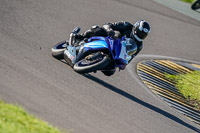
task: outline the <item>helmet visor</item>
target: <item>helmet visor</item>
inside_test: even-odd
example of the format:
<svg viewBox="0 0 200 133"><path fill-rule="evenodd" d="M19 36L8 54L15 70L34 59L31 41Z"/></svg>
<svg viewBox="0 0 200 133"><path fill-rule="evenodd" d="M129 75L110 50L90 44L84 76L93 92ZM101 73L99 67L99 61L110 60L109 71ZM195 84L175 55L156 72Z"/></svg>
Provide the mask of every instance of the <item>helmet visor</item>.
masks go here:
<svg viewBox="0 0 200 133"><path fill-rule="evenodd" d="M143 31L137 30L135 34L141 39L142 39L142 40L146 38L148 34L148 32L145 32L142 30Z"/></svg>

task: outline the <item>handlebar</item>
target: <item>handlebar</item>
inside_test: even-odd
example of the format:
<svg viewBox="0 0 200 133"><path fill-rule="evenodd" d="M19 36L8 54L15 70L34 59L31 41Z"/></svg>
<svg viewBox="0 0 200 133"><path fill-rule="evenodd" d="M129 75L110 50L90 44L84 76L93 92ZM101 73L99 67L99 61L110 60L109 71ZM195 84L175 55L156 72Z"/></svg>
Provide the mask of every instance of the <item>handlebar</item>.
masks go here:
<svg viewBox="0 0 200 133"><path fill-rule="evenodd" d="M73 45L75 41L75 37L77 33L78 34L80 32L81 28L77 27L75 27L71 33L70 36L69 41L69 45Z"/></svg>

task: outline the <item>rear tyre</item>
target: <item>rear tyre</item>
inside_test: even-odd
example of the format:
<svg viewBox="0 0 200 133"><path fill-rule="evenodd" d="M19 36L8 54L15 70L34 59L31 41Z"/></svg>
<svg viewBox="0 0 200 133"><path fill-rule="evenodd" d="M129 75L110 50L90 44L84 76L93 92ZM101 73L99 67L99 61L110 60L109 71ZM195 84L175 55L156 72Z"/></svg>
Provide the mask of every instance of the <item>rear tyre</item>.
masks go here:
<svg viewBox="0 0 200 133"><path fill-rule="evenodd" d="M112 69L114 70L106 70L102 71L103 74L107 76L110 76L114 74L116 70L117 69Z"/></svg>
<svg viewBox="0 0 200 133"><path fill-rule="evenodd" d="M63 42L60 42L53 46L53 48L51 50L52 56L57 59L62 60L60 59L64 59L64 51L66 48L68 44L69 43L65 41L61 41Z"/></svg>
<svg viewBox="0 0 200 133"><path fill-rule="evenodd" d="M111 60L109 56L108 58L108 55L98 54L97 56L96 54L94 55L88 55L92 57L91 58L88 59L87 57L79 61L75 64L73 68L74 70L75 71L79 73L85 73L94 72L98 70L100 70L104 68L109 64ZM94 58L93 58L94 56L96 57Z"/></svg>

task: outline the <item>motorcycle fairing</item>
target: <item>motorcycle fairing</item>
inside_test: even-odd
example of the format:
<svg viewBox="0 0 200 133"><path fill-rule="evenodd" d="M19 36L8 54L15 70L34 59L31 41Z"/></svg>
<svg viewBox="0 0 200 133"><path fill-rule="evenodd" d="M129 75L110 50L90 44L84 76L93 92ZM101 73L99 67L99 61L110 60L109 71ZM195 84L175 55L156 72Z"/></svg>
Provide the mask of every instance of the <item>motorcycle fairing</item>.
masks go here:
<svg viewBox="0 0 200 133"><path fill-rule="evenodd" d="M128 63L127 56L128 58L126 51L126 47L125 42L127 41L123 40L122 41L119 39L115 40L110 40L112 41L111 46L113 53L115 53L113 57L114 61L115 59L116 65L115 67L119 67L120 69L124 69Z"/></svg>
<svg viewBox="0 0 200 133"><path fill-rule="evenodd" d="M110 43L108 39L104 37L100 37L96 36L98 37L92 37L88 39L88 43L85 43L84 46L85 51L92 50L96 50L109 49L110 51Z"/></svg>
<svg viewBox="0 0 200 133"><path fill-rule="evenodd" d="M115 40L109 37L90 37L92 38L88 39L88 43L86 43L83 45L84 49L84 54L85 52L94 51L105 50L109 50L112 56L115 61L116 62L115 67L119 67L120 69L124 69L125 67L128 63L127 56L128 58L126 51L126 46L125 42L126 42L125 40L121 41L120 39Z"/></svg>
<svg viewBox="0 0 200 133"><path fill-rule="evenodd" d="M109 49L109 48L105 41L101 40L97 40L92 42L86 43L84 45L85 51L92 50L98 50L105 49Z"/></svg>

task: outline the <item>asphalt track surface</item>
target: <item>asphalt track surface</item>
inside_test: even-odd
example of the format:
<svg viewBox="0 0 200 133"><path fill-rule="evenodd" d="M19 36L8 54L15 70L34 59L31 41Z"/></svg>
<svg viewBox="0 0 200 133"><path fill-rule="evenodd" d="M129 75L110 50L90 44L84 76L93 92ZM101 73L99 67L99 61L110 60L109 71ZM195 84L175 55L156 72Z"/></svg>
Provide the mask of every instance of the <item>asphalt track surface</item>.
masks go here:
<svg viewBox="0 0 200 133"><path fill-rule="evenodd" d="M71 0L8 0L1 0L0 4L0 98L8 102L18 104L22 106L31 113L55 126L65 130L71 130L75 133L167 133L189 133L196 132L199 127L178 113L160 100L149 91L142 85L135 72L135 62L145 55L152 55L173 57L200 62L200 48L199 44L200 40L200 23L196 20L161 5L151 0ZM152 30L149 36L144 42L144 48L137 58L132 61L124 71L118 72L112 77L106 77L100 72L83 76L76 73L67 65L53 58L50 52L51 48L54 44L67 38L71 30L76 26L80 26L83 31L96 24L102 25L105 22L113 22L123 20L134 22L139 19L146 19L151 25Z"/></svg>

